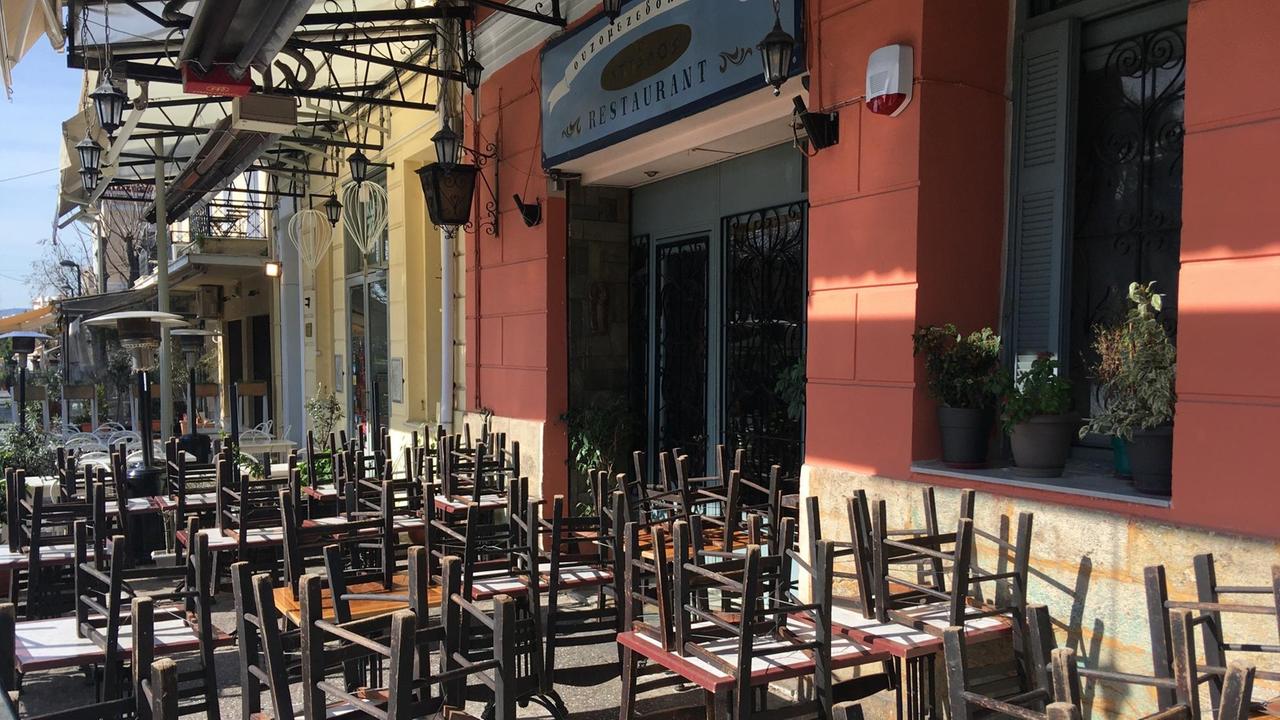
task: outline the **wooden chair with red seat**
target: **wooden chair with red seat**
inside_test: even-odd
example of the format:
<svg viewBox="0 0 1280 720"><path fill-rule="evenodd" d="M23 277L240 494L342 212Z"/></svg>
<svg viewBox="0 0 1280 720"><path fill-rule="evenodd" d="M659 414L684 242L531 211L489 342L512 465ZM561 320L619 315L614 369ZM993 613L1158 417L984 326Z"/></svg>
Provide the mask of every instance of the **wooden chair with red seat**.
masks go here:
<svg viewBox="0 0 1280 720"><path fill-rule="evenodd" d="M1226 678L1229 669L1228 654L1247 653L1257 658L1280 653L1275 632L1280 623L1280 565L1272 565L1269 585L1230 585L1219 582L1213 554L1201 554L1192 558L1196 587L1196 601L1170 600L1164 566L1145 567L1144 575L1155 676L1168 677L1173 675L1180 660L1173 640L1174 614L1183 610L1195 613L1194 622L1201 629L1205 663L1198 668L1206 674L1212 704L1218 708L1224 699ZM1241 622L1245 616L1271 616L1269 638L1245 639L1247 623ZM1254 704L1253 711L1258 715L1275 716L1280 710L1280 697ZM1280 663L1255 670L1256 679L1272 682L1280 680ZM1157 688L1157 697L1161 708L1171 706L1177 699L1168 688ZM1258 598L1262 602L1242 602L1248 598ZM1225 618L1234 618L1232 625Z"/></svg>
<svg viewBox="0 0 1280 720"><path fill-rule="evenodd" d="M28 620L58 616L74 606L73 575L74 538L72 531L75 522L91 520L94 505L84 497L59 503L47 498L42 491L27 495L25 470L18 470L8 478L9 546L10 553L20 562L13 567L10 582L10 602L20 609L23 618ZM95 481L90 480L89 496L96 494Z"/></svg>
<svg viewBox="0 0 1280 720"><path fill-rule="evenodd" d="M618 629L618 609L606 603L606 588L611 596L614 584L613 538L598 515L568 516L564 496L554 496L550 518L541 518L542 503L529 503L526 515L528 526L533 529L528 535L529 556L535 558L537 591L546 598L541 604L545 645L545 665L549 683L554 682L557 649L614 642ZM568 593L595 589L595 602L578 608L567 606Z"/></svg>
<svg viewBox="0 0 1280 720"><path fill-rule="evenodd" d="M469 571L467 558L445 558L443 617L447 631L444 658L446 672L494 662L496 649L509 648L511 676L507 678L505 694L523 706L531 702L541 705L554 719L567 720L568 710L554 686L552 669L544 664L546 634L540 609L537 572L520 579L522 585L514 585L515 593L507 593L505 587L497 587L492 576L475 575ZM504 624L509 631L506 639L498 638L497 627L477 604L485 598L509 608L510 615ZM463 697L461 682L446 684L446 695L452 705L460 704ZM516 563L524 567L530 566L535 558L527 556ZM538 512L537 501L527 503L528 512ZM446 569L451 563L460 569L451 575ZM494 689L495 699L500 694Z"/></svg>
<svg viewBox="0 0 1280 720"><path fill-rule="evenodd" d="M705 690L708 718L786 718L803 716L833 718L832 672L837 669L878 662L886 658L847 638L832 635L830 617L832 557L830 541L821 541L813 564L806 563L789 547L795 524L787 519L780 530L777 553L764 554L759 545L749 544L741 553L695 552L686 521L675 522L675 554L672 560L672 618L661 625L673 627L674 649L666 649L664 637L656 637L643 626L618 635L624 649L621 718L635 717L639 657ZM812 678L813 697L786 707L770 708L769 684L798 677ZM798 597L793 567L811 574L813 599ZM732 611L708 609L699 599L706 592L732 598Z"/></svg>
<svg viewBox="0 0 1280 720"><path fill-rule="evenodd" d="M177 720L179 713L177 690L177 666L171 658L154 659L154 608L151 598L136 597L131 600L131 636L140 640L131 646L131 692L95 703L28 717L43 720L116 720L122 717L134 717L147 720ZM14 663L16 622L13 604L0 605L0 720L19 720L16 696L20 685Z"/></svg>
<svg viewBox="0 0 1280 720"><path fill-rule="evenodd" d="M111 553L109 562L101 559L104 553L98 552L90 557L90 547L102 545L99 530L83 522L76 522L76 595L78 599L74 618L70 618L73 633L82 642L67 642L65 665L85 664L85 657L99 657L104 673L103 680L104 696L113 698L119 691L121 654L124 644L122 634L131 618L123 610L124 600L141 594L140 587L146 587L145 595L157 604L154 612L164 618L156 623L156 646L166 653L196 651L194 667L177 675L179 699L195 701L183 705L178 712L183 715L199 713L216 720L218 716L217 681L214 654L215 647L230 640L214 627L212 619L212 563L206 537L197 532L197 520L189 520L189 530L196 540L185 562L175 566L133 566L125 553ZM117 535L112 540L112 547L120 547L124 537ZM33 633L53 630L32 628ZM38 644L40 638L31 636L32 642ZM19 641L25 636L20 625Z"/></svg>

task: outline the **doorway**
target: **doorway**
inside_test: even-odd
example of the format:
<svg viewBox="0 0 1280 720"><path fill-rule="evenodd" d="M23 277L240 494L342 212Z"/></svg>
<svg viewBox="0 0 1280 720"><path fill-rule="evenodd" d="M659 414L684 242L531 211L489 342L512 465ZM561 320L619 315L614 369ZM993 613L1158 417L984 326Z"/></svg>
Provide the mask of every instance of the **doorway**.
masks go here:
<svg viewBox="0 0 1280 720"><path fill-rule="evenodd" d="M806 234L805 169L803 156L788 144L728 159L718 164L638 188L632 194L630 386L637 416L646 418L642 445L647 451L651 478L658 452L678 449L689 457L690 471L699 476L714 468L716 444L746 449L746 472L753 478L767 477L771 464L781 464L785 473L797 473L803 458L803 376L806 300Z"/></svg>

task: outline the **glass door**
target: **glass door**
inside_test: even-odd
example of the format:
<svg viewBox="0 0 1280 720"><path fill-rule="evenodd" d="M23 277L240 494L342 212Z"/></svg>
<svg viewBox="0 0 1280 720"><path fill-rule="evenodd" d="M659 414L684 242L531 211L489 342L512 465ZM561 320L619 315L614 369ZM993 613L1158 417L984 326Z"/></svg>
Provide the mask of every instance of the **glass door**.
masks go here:
<svg viewBox="0 0 1280 720"><path fill-rule="evenodd" d="M689 457L692 472L697 475L705 473L707 446L707 394L710 383L708 358L709 236L691 237L654 242L652 253L652 293L651 332L653 337L650 375L652 382L649 442L650 456L654 458L659 450L679 450Z"/></svg>
<svg viewBox="0 0 1280 720"><path fill-rule="evenodd" d="M389 342L388 337L388 298L385 271L369 272L367 284L358 277L348 280L347 297L349 337L348 341L349 373L348 404L349 432L354 434L371 423L375 426L385 426L389 419L387 387Z"/></svg>

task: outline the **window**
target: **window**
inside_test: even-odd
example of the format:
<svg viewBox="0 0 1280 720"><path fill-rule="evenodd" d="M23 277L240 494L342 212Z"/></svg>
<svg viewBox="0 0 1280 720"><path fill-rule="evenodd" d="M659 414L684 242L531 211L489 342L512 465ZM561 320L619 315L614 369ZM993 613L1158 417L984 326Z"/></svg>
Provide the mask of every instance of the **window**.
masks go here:
<svg viewBox="0 0 1280 720"><path fill-rule="evenodd" d="M1030 0L1016 69L1014 166L1006 332L1018 366L1025 366L1041 351L1061 357L1077 391L1076 407L1087 414L1097 402L1087 370L1091 363L1093 327L1115 322L1124 316L1129 283L1154 281L1167 298L1164 315L1172 331L1176 326L1181 214L1186 1L1109 3Z"/></svg>

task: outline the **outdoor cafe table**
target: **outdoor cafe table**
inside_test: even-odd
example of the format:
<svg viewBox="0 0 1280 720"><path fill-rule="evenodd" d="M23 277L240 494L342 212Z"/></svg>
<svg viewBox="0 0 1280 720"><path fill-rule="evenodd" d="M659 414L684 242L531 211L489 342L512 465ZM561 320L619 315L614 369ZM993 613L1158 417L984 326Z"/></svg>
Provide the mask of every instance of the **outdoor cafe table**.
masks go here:
<svg viewBox="0 0 1280 720"><path fill-rule="evenodd" d="M905 681L897 692L898 717L910 720L928 720L939 716L934 706L936 691L934 676L936 659L943 646L942 634L948 625L948 606L944 603L931 603L900 612L909 615L910 624L894 622L882 623L874 618L866 618L860 609L848 602L836 601L832 611L832 623L837 634L845 636L875 651L890 655ZM970 618L964 624L966 641L972 643L1012 633L1012 621L1007 615ZM905 693L907 714L902 714Z"/></svg>

